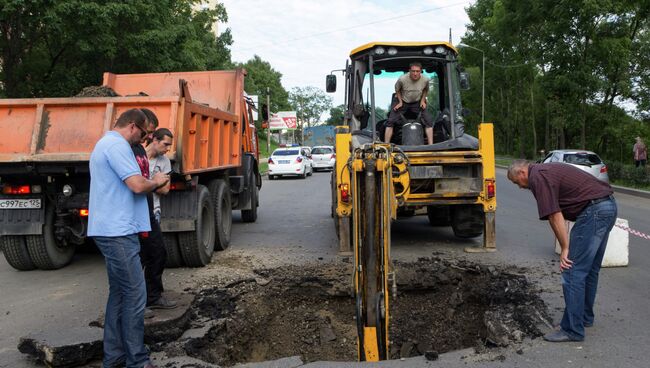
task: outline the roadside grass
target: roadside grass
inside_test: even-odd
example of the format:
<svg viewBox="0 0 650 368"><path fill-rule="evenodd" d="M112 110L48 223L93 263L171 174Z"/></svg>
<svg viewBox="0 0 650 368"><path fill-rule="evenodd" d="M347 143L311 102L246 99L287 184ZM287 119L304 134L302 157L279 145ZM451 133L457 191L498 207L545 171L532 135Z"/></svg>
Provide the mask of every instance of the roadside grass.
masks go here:
<svg viewBox="0 0 650 368"><path fill-rule="evenodd" d="M259 170L260 174L265 174L268 170L268 162L266 159L259 163Z"/></svg>
<svg viewBox="0 0 650 368"><path fill-rule="evenodd" d="M648 184L639 184L632 181L621 179L614 179L610 178L610 184L623 187L636 189L650 191L650 185Z"/></svg>
<svg viewBox="0 0 650 368"><path fill-rule="evenodd" d="M261 174L265 174L268 170L268 158L273 151L278 148L278 144L272 141L271 142L271 149L270 153L267 149L267 143L266 136L262 137L258 136L259 154L260 159L259 166L259 170Z"/></svg>
<svg viewBox="0 0 650 368"><path fill-rule="evenodd" d="M495 161L496 165L503 166L508 166L516 159L512 157L502 156L497 156L496 158L495 156Z"/></svg>

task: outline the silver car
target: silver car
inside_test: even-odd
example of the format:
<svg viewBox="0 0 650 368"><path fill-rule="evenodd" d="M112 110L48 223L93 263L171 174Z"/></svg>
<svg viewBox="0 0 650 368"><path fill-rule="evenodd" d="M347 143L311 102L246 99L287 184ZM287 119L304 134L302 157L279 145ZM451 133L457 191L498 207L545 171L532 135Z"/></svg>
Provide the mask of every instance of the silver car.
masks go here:
<svg viewBox="0 0 650 368"><path fill-rule="evenodd" d="M590 151L567 149L562 150L556 150L550 151L548 155L541 161L544 163L559 162L569 164L589 173L599 179L608 183L609 183L609 179L606 165L596 153Z"/></svg>

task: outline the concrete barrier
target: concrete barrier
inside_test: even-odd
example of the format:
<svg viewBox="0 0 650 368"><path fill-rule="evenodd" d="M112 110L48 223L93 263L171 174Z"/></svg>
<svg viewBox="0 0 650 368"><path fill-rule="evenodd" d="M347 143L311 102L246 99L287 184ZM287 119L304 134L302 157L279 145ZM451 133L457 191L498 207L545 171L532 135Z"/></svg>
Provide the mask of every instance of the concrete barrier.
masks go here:
<svg viewBox="0 0 650 368"><path fill-rule="evenodd" d="M602 267L623 267L628 265L629 261L629 233L615 225L610 232L604 257L602 263ZM619 225L629 227L628 222L626 219L617 218L616 225ZM561 249L558 241L555 238L555 253L560 254ZM569 234L575 222L566 221Z"/></svg>

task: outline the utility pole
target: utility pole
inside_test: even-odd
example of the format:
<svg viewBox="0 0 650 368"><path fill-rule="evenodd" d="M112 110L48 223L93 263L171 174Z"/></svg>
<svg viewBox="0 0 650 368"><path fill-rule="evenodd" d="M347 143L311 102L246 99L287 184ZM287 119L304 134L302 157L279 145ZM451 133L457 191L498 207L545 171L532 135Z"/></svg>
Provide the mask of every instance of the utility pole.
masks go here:
<svg viewBox="0 0 650 368"><path fill-rule="evenodd" d="M266 106L267 112L267 152L270 156L271 152L271 132L270 121L271 117L270 112L270 89L271 88L267 87L267 102Z"/></svg>

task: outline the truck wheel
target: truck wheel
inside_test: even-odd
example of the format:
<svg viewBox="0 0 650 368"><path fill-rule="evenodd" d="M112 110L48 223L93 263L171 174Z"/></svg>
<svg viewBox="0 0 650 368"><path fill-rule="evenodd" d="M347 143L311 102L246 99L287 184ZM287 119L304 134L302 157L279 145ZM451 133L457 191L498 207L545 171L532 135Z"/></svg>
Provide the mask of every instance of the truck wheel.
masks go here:
<svg viewBox="0 0 650 368"><path fill-rule="evenodd" d="M215 179L209 183L210 192L214 206L214 218L216 234L215 237L215 250L221 251L227 249L229 246L231 237L232 219L232 211L231 198L229 186L225 180L221 179Z"/></svg>
<svg viewBox="0 0 650 368"><path fill-rule="evenodd" d="M449 206L427 206L427 215L429 222L431 226L450 226L449 211Z"/></svg>
<svg viewBox="0 0 650 368"><path fill-rule="evenodd" d="M175 268L184 266L183 260L178 243L177 234L173 232L163 233L163 240L166 251L166 261L165 268Z"/></svg>
<svg viewBox="0 0 650 368"><path fill-rule="evenodd" d="M46 204L45 223L43 227L43 234L39 235L29 235L25 237L28 251L33 262L39 269L46 270L52 270L59 269L70 263L75 251L75 246L71 244L64 245L59 243L54 236L54 230L55 210L53 205Z"/></svg>
<svg viewBox="0 0 650 368"><path fill-rule="evenodd" d="M472 205L460 205L452 208L451 211L451 226L456 237L463 238L473 238L482 235L484 224L484 215L480 206Z"/></svg>
<svg viewBox="0 0 650 368"><path fill-rule="evenodd" d="M4 256L10 265L17 270L26 271L32 270L36 268L29 255L26 245L24 236L1 236L0 241L2 244Z"/></svg>
<svg viewBox="0 0 650 368"><path fill-rule="evenodd" d="M241 214L243 222L251 223L256 221L257 217L257 212L259 197L259 189L256 184L256 175L253 173L251 173L250 183L251 199L251 210L241 210Z"/></svg>
<svg viewBox="0 0 650 368"><path fill-rule="evenodd" d="M215 238L214 219L214 206L208 189L202 185L197 185L198 199L196 227L194 231L182 232L178 232L178 239L182 258L186 266L191 267L201 267L210 263L214 247Z"/></svg>

